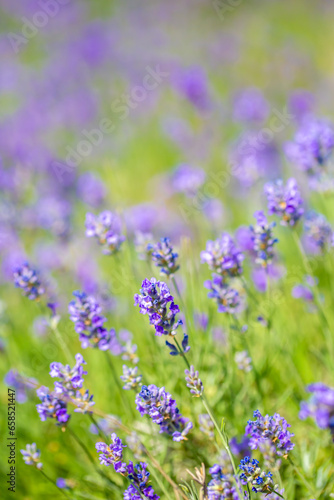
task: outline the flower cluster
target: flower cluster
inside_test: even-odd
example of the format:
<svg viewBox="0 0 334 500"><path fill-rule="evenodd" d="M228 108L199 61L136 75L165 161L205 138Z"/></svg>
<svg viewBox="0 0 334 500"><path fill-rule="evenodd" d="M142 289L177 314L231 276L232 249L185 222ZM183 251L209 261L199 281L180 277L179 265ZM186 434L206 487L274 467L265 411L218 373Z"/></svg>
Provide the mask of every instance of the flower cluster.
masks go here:
<svg viewBox="0 0 334 500"><path fill-rule="evenodd" d="M176 402L169 393L165 391L164 387L159 388L154 385L144 386L136 397L137 410L140 412L141 416L148 415L152 418L153 422L160 426L160 433L166 433L172 436L174 441L180 441L188 438L185 437L193 426L193 424L186 418L182 416L176 405Z"/></svg>
<svg viewBox="0 0 334 500"><path fill-rule="evenodd" d="M41 284L36 271L30 267L30 265L26 262L16 269L14 273L15 286L21 288L23 291L25 296L32 300L38 301L45 292L44 288Z"/></svg>
<svg viewBox="0 0 334 500"><path fill-rule="evenodd" d="M244 259L244 255L237 248L231 236L227 233L223 233L220 238L214 241L207 241L206 250L201 252L201 262L206 262L211 270L225 278L231 278L240 276L243 271L241 263Z"/></svg>
<svg viewBox="0 0 334 500"><path fill-rule="evenodd" d="M49 418L56 419L57 425L64 427L70 418L70 416L67 412L67 402L59 398L56 394L52 392L46 387L42 386L36 390L37 395L41 401L41 403L36 405L37 411L40 415L41 421L45 421Z"/></svg>
<svg viewBox="0 0 334 500"><path fill-rule="evenodd" d="M147 464L143 462L135 465L130 461L127 467L127 477L131 482L131 484L124 493L124 500L142 500L143 497L152 500L158 500L160 497L154 493L153 487L148 484L150 472L147 469Z"/></svg>
<svg viewBox="0 0 334 500"><path fill-rule="evenodd" d="M120 248L121 244L125 241L125 237L121 233L121 222L118 216L109 211L105 211L96 216L91 213L86 213L86 220L85 224L87 237L95 237L100 245L102 246L102 252L107 255L111 255L117 252Z"/></svg>
<svg viewBox="0 0 334 500"><path fill-rule="evenodd" d="M54 383L56 394L72 397L76 393L77 389L81 389L84 381L83 376L87 374L83 367L86 363L79 352L75 357L76 362L75 366L71 369L69 365L64 365L59 362L55 362L51 363L50 368L50 376L53 378L58 377L60 380Z"/></svg>
<svg viewBox="0 0 334 500"><path fill-rule="evenodd" d="M93 296L88 296L85 292L75 291L73 293L75 300L71 301L68 308L71 320L75 323L75 329L79 336L82 348L86 348L90 346L104 351L109 350L113 350L118 343L115 330L107 330L103 325L106 319L101 313L102 311L101 307Z"/></svg>
<svg viewBox="0 0 334 500"><path fill-rule="evenodd" d="M192 367L191 365L190 370L185 370L187 386L190 390L190 393L194 395L194 397L200 397L202 394L204 390L203 384L199 377L199 373L196 369L196 372L193 365Z"/></svg>
<svg viewBox="0 0 334 500"><path fill-rule="evenodd" d="M286 225L294 226L304 213L303 202L295 178L289 178L285 186L281 178L275 182L267 183L264 187L264 191L267 197L268 203L268 210L270 215L278 215L281 219L281 225L288 226Z"/></svg>
<svg viewBox="0 0 334 500"><path fill-rule="evenodd" d="M33 443L31 444L27 444L25 449L21 449L20 451L23 456L23 459L26 465L30 465L36 467L37 469L41 469L43 464L39 461L40 459L41 452L37 449L36 444L37 443Z"/></svg>
<svg viewBox="0 0 334 500"><path fill-rule="evenodd" d="M253 247L256 254L256 258L255 262L259 264L263 267L267 267L271 262L274 256L273 251L273 246L277 243L277 239L273 237L272 230L275 226L275 222L269 223L268 222L266 217L262 211L258 211L253 215L256 219L256 225L250 227L252 234Z"/></svg>
<svg viewBox="0 0 334 500"><path fill-rule="evenodd" d="M204 284L205 288L209 289L208 297L213 299L217 302L218 306L218 312L226 312L231 314L236 313L241 311L244 305L241 297L238 291L227 284L222 276L215 274L212 275L212 280L207 280Z"/></svg>
<svg viewBox="0 0 334 500"><path fill-rule="evenodd" d="M72 396L72 402L76 405L76 409L74 409L74 412L82 413L84 414L88 413L92 413L91 408L91 407L95 405L95 403L93 400L93 395L89 393L89 392L88 388L87 390L83 392L82 390L76 391L75 395Z"/></svg>
<svg viewBox="0 0 334 500"><path fill-rule="evenodd" d="M252 491L256 493L260 492L263 493L270 493L275 490L279 486L273 484L272 476L271 472L263 472L259 466L259 461L255 459L251 459L247 456L241 460L239 467L242 472L240 476L241 483L245 485L249 483L252 487Z"/></svg>
<svg viewBox="0 0 334 500"><path fill-rule="evenodd" d="M131 390L132 389L136 390L142 385L141 381L142 379L142 375L138 375L138 368L137 366L132 368L130 368L125 365L123 365L123 374L120 378L124 383L123 389L127 390Z"/></svg>
<svg viewBox="0 0 334 500"><path fill-rule="evenodd" d="M304 420L309 417L314 418L320 429L329 429L333 437L334 442L334 388L329 387L322 383L314 383L307 387L308 392L311 393L310 401L301 403L300 418Z"/></svg>
<svg viewBox="0 0 334 500"><path fill-rule="evenodd" d="M311 211L306 214L304 225L306 244L307 250L311 253L316 253L323 252L331 245L333 232L331 227L329 223L324 215L313 211Z"/></svg>
<svg viewBox="0 0 334 500"><path fill-rule="evenodd" d="M256 449L260 447L261 443L268 441L274 445L276 454L287 459L288 453L294 448L294 444L291 442L291 438L295 435L288 431L289 425L286 420L277 413L272 416L267 415L263 417L257 409L254 414L255 421L249 420L246 427L245 434L250 436L249 447L252 449Z"/></svg>
<svg viewBox="0 0 334 500"><path fill-rule="evenodd" d="M171 277L176 273L180 266L177 263L178 253L174 252L169 239L165 237L160 240L157 244L149 244L147 248L147 253L151 255L151 258L157 267L160 267L161 274Z"/></svg>
<svg viewBox="0 0 334 500"><path fill-rule="evenodd" d="M163 282L151 277L151 280L145 279L142 283L142 287L139 294L134 295L135 302L134 305L139 305L140 313L149 315L150 324L153 325L158 336L165 335L175 335L177 327L182 324L182 320L176 320L176 316L180 311L179 307L174 303L174 299L169 290L168 286Z"/></svg>
<svg viewBox="0 0 334 500"><path fill-rule="evenodd" d="M116 472L124 473L126 469L126 464L122 463L123 455L123 448L127 446L122 444L122 440L117 437L116 433L111 433L111 443L109 446L103 442L96 443L96 449L99 454L99 458L101 465L109 466L113 465Z"/></svg>
<svg viewBox="0 0 334 500"><path fill-rule="evenodd" d="M221 466L216 464L208 470L212 478L207 486L208 498L210 500L239 500L239 496L237 490L235 486L232 482L233 481L232 476L223 474Z"/></svg>

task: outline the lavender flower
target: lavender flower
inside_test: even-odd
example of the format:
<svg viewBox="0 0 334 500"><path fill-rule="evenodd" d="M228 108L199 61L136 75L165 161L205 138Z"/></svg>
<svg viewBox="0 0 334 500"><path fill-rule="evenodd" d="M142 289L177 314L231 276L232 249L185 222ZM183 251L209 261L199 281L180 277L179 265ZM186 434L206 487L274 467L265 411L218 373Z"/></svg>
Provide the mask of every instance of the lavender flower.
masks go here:
<svg viewBox="0 0 334 500"><path fill-rule="evenodd" d="M234 358L239 370L242 370L246 372L250 372L252 369L252 361L248 354L248 351L241 351L236 353Z"/></svg>
<svg viewBox="0 0 334 500"><path fill-rule="evenodd" d="M93 395L91 395L87 389L84 393L81 389L81 391L76 391L75 395L71 398L72 402L76 405L77 408L73 411L76 412L85 414L89 413L92 413L91 408L91 407L95 405L95 403L93 400Z"/></svg>
<svg viewBox="0 0 334 500"><path fill-rule="evenodd" d="M39 301L41 296L45 293L45 291L40 282L36 271L30 267L30 266L26 261L25 263L15 269L14 274L15 286L21 288L23 291L25 296L32 300Z"/></svg>
<svg viewBox="0 0 334 500"><path fill-rule="evenodd" d="M275 221L269 224L266 217L262 211L257 211L254 215L257 222L255 226L249 226L252 232L252 236L253 246L255 251L257 255L256 262L266 268L271 262L274 256L273 247L278 241L277 239L273 237L272 230L275 225Z"/></svg>
<svg viewBox="0 0 334 500"><path fill-rule="evenodd" d="M40 459L41 452L37 449L36 444L37 443L33 443L31 444L27 444L25 449L21 449L20 451L23 456L23 459L26 465L31 465L37 468L37 469L41 469L43 464L39 461Z"/></svg>
<svg viewBox="0 0 334 500"><path fill-rule="evenodd" d="M41 386L36 392L41 401L41 404L36 405L37 411L40 415L41 421L45 421L49 418L53 418L57 420L57 425L64 427L70 418L70 416L67 412L67 403L61 399L54 393L50 392L50 391L47 387Z"/></svg>
<svg viewBox="0 0 334 500"><path fill-rule="evenodd" d="M277 413L272 416L266 415L264 418L257 409L254 413L255 421L248 421L245 432L246 435L250 435L249 447L252 449L258 449L261 443L265 441L270 441L275 447L277 455L286 458L291 450L294 448L294 444L291 442L291 438L295 435L288 431L289 425L286 420Z"/></svg>
<svg viewBox="0 0 334 500"><path fill-rule="evenodd" d="M224 282L224 278L222 276L215 274L212 275L212 280L207 280L204 284L205 288L209 289L208 297L213 299L217 302L218 306L218 312L226 312L232 314L236 313L241 311L244 305L239 293L236 289L232 288Z"/></svg>
<svg viewBox="0 0 334 500"><path fill-rule="evenodd" d="M186 377L185 379L187 383L187 387L190 388L190 393L194 395L194 397L199 397L203 394L204 388L202 382L199 377L199 373L196 369L196 372L193 365L192 367L191 365L190 370L185 370Z"/></svg>
<svg viewBox="0 0 334 500"><path fill-rule="evenodd" d="M86 237L95 237L100 245L102 246L102 254L111 255L119 251L121 244L125 241L125 237L121 233L121 222L118 216L109 211L105 211L96 216L91 213L86 213Z"/></svg>
<svg viewBox="0 0 334 500"><path fill-rule="evenodd" d="M304 277L304 283L298 284L292 288L292 296L297 299L301 299L307 303L307 310L310 312L317 312L317 307L314 301L315 297L314 293L312 289L318 284L318 279L308 275Z"/></svg>
<svg viewBox="0 0 334 500"><path fill-rule="evenodd" d="M201 261L206 262L211 270L225 278L230 278L240 276L243 271L241 264L244 259L244 255L238 250L231 236L227 233L223 233L220 238L214 241L207 241L206 250L201 252Z"/></svg>
<svg viewBox="0 0 334 500"><path fill-rule="evenodd" d="M212 478L207 486L208 500L239 500L239 496L236 488L233 482L232 476L223 474L222 468L217 464L216 464L208 470Z"/></svg>
<svg viewBox="0 0 334 500"><path fill-rule="evenodd" d="M83 365L86 364L81 354L77 353L75 357L76 361L75 366L71 369L69 365L65 365L65 366L58 362L51 363L50 368L50 375L53 379L54 377L60 378L60 381L55 381L55 392L58 394L71 397L76 394L77 389L81 389L84 381L83 376L88 373L83 369Z"/></svg>
<svg viewBox="0 0 334 500"><path fill-rule="evenodd" d="M198 422L200 426L200 430L211 439L215 438L214 437L214 425L209 415L207 414L200 414L198 417Z"/></svg>
<svg viewBox="0 0 334 500"><path fill-rule="evenodd" d="M325 216L322 214L317 213L313 211L306 213L304 225L305 235L305 243L307 250L311 253L322 253L331 245L333 232L331 227Z"/></svg>
<svg viewBox="0 0 334 500"><path fill-rule="evenodd" d="M241 460L239 467L242 472L240 476L241 483L245 485L249 483L252 487L252 491L256 493L260 492L263 493L270 493L278 488L278 485L274 485L271 472L263 472L259 466L259 461L255 459L251 459L247 456Z"/></svg>
<svg viewBox="0 0 334 500"><path fill-rule="evenodd" d="M189 197L195 196L199 189L203 184L205 180L206 176L205 171L199 168L191 166L187 164L182 164L177 167L173 173L172 178L172 186L175 192L183 192Z"/></svg>
<svg viewBox="0 0 334 500"><path fill-rule="evenodd" d="M176 316L180 311L179 307L174 303L174 299L169 290L168 286L163 282L151 277L151 280L145 279L142 283L141 294L135 294L134 298L135 300L134 306L139 305L140 313L149 315L150 324L154 326L157 336L166 335L176 335L178 326L182 324L182 320L176 320Z"/></svg>
<svg viewBox="0 0 334 500"><path fill-rule="evenodd" d="M302 402L299 417L303 420L309 417L314 418L319 428L324 429L329 429L333 437L334 442L334 388L329 387L322 383L315 383L307 386L307 391L312 394L309 402Z"/></svg>
<svg viewBox="0 0 334 500"><path fill-rule="evenodd" d="M155 494L152 486L148 484L150 472L147 469L147 464L143 462L135 465L130 461L127 467L127 477L131 482L131 484L124 493L124 500L142 500L143 498L147 498L151 500L159 500L159 496Z"/></svg>
<svg viewBox="0 0 334 500"><path fill-rule="evenodd" d="M107 330L103 325L106 319L101 313L102 309L94 297L90 296L83 292L77 291L73 292L75 300L71 301L68 308L71 320L75 323L75 329L79 336L81 342L82 348L93 347L104 351L108 350L112 350L116 343L118 343L115 330Z"/></svg>
<svg viewBox="0 0 334 500"><path fill-rule="evenodd" d="M125 365L123 365L123 374L120 378L124 383L123 389L127 390L131 390L132 389L136 390L142 385L141 381L142 379L142 375L138 375L138 367L130 368Z"/></svg>
<svg viewBox="0 0 334 500"><path fill-rule="evenodd" d="M171 278L179 268L179 266L177 263L178 254L173 251L173 247L171 246L169 238L162 238L161 241L154 245L149 244L147 250L156 266L161 268L161 275L165 275Z"/></svg>
<svg viewBox="0 0 334 500"><path fill-rule="evenodd" d="M303 202L295 179L289 178L285 186L281 179L277 180L276 182L268 183L264 186L264 191L267 197L268 203L268 210L270 215L278 215L281 219L281 225L285 226L289 225L293 227L304 213L303 207L302 209Z"/></svg>
<svg viewBox="0 0 334 500"><path fill-rule="evenodd" d="M192 422L188 422L188 419L182 416L174 401L169 393L165 391L164 387L160 388L154 385L144 386L136 397L137 410L140 412L141 416L148 415L152 418L153 422L160 426L160 433L166 433L172 436L174 441L180 441L188 438L185 437L193 426Z"/></svg>
<svg viewBox="0 0 334 500"><path fill-rule="evenodd" d="M96 443L96 449L99 454L99 458L101 465L105 465L108 466L113 465L116 472L122 473L126 471L126 464L122 463L123 455L123 448L127 446L122 444L122 440L117 437L116 433L111 433L111 443L108 447L104 442L100 442Z"/></svg>

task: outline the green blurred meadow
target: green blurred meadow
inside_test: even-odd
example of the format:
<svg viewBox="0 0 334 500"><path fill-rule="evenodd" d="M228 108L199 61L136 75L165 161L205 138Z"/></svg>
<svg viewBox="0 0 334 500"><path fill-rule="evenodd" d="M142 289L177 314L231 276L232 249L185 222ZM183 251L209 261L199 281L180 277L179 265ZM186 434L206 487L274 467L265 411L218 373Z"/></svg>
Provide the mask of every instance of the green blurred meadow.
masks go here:
<svg viewBox="0 0 334 500"><path fill-rule="evenodd" d="M315 95L317 115L334 119L332 50L334 5L329 1L245 1L219 15L214 3L201 1L163 2L83 2L76 12L74 1L61 9L73 9L62 22L56 16L16 53L8 48L8 32L20 32L23 16L31 17L34 7L27 13L18 5L1 2L0 36L3 73L18 75L13 86L2 84L0 94L1 125L16 117L21 108L44 97L45 68L51 64L54 75L62 56L69 60L63 74L71 69L70 55L89 24L101 21L113 47L98 66L88 65L82 71L83 84L93 97L96 112L89 122L62 125L62 114L56 124L41 126L27 141L34 141L34 150L47 148L60 160L83 139L82 129L93 129L104 118L116 123L113 131L74 170L75 177L91 171L101 179L106 193L102 207L119 213L125 229L126 210L137 204L148 203L162 211L155 229L157 237L173 235L181 266L176 276L182 297L181 303L171 281L166 280L182 311L191 349L187 357L199 372L207 397L219 423L223 419L228 436L241 438L247 422L257 408L264 414L280 413L291 425L295 446L291 457L311 486L310 490L289 462L283 459L280 474L286 500L330 499L334 491L334 450L329 431L318 428L312 419L299 420L300 401L307 400L306 385L319 381L333 387L334 360L333 251L311 258L310 265L319 282L328 329L319 314L308 313L303 302L292 297L291 290L309 272L289 228L276 225L277 253L286 275L261 294L252 283L250 258L244 260L245 279L251 293L239 323L248 325L247 333L240 333L209 298L203 284L211 272L199 259L207 240L253 222L254 211L267 208L262 192L264 179L239 192L229 168L229 147L244 130L231 117L233 92L250 85L260 88L270 105L270 117L275 109L283 112L292 91L302 88ZM59 332L72 356L81 351L86 361L85 387L93 394L95 419L105 414L116 416L128 430L135 431L161 468L177 484L191 480L187 472L204 463L207 469L217 462L222 450L218 435L212 441L199 430L198 415L206 412L199 398L192 398L184 380L183 359L170 356L163 337L158 337L132 301L144 278L159 277L159 269L137 257L130 232L118 255L104 256L94 240L85 238L85 214L101 210L88 206L79 194L66 192L71 204L71 221L66 241L60 241L48 228L25 224L24 211L39 200L43 182L58 183L57 177L26 161L14 156L15 147L0 152L6 166L18 168L19 196L10 197L5 188L0 192L3 202L14 204L15 221L8 220L32 264L39 268L37 245L48 243L50 256L60 260L60 265L44 270L60 302ZM39 399L31 389L26 402L16 404L16 493L7 490L7 388L3 379L10 369L37 380L39 385L54 386L48 370L52 361L68 361L55 335L50 329L41 336L34 332L34 320L45 313L45 307L24 297L4 271L0 292L1 381L1 430L2 444L0 452L1 498L31 500L63 498L63 493L47 481L37 469L25 465L18 450L35 441L42 454L43 470L52 478L64 477L75 486L67 494L70 499L120 499L128 483L110 467L104 470L115 484L111 488L95 470L99 466L95 443L101 439L90 431L90 416L73 413L69 426L73 428L95 459L95 467L68 431L62 432L51 419L42 423L35 409ZM74 291L83 287L74 269L80 260L93 262L93 276L113 301L112 307L103 307L109 328L129 330L138 349L139 369L146 383L164 386L175 398L182 414L195 423L188 440L177 444L157 431L157 426L136 411L133 391L118 391L104 351L82 348L66 309ZM147 66L159 65L172 76L174 67L201 66L207 75L211 106L202 113L175 90L169 76L122 121L111 104L144 78ZM308 205L324 214L333 223L333 196L309 191L301 173L284 158L283 143L293 137L296 126L292 121L273 137L279 151L282 178L294 175L301 183ZM208 176L196 199L169 190L166 179L175 166L184 162L201 167ZM40 115L50 119L67 95L68 104L82 86L76 75L63 92L58 81L46 91L51 97L42 101ZM146 456L155 491L163 499L178 498L168 481ZM187 143L182 145L165 133L164 122L169 116L187 125ZM201 202L213 197L223 202L223 217L216 223L210 223L201 210ZM247 348L254 368L248 373L237 369L234 354ZM17 133L12 132L13 142L19 146L26 130L18 118ZM208 314L208 326L201 330L195 316L197 312ZM120 356L112 358L116 374L121 375L124 362ZM270 327L264 327L256 318L270 318ZM133 460L131 449L125 448L126 461ZM127 432L121 427L116 433L125 440ZM218 326L223 332L219 338L213 335Z"/></svg>

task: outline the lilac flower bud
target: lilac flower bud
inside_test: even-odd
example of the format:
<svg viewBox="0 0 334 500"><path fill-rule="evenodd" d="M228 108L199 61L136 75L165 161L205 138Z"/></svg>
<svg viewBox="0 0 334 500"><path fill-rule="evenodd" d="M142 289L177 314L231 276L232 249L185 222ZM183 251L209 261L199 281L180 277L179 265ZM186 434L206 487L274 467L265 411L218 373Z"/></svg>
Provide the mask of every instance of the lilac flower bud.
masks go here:
<svg viewBox="0 0 334 500"><path fill-rule="evenodd" d="M280 179L273 183L267 183L264 187L264 191L267 197L268 203L268 210L270 215L278 215L281 219L281 225L285 226L289 225L294 226L304 213L304 209L302 208L303 202L295 179L290 178L284 187L283 181Z"/></svg>
<svg viewBox="0 0 334 500"><path fill-rule="evenodd" d="M256 493L260 492L263 493L270 493L274 490L278 488L278 485L274 485L271 472L263 472L259 466L259 461L255 459L251 459L247 456L241 460L239 467L242 472L240 476L240 479L243 485L245 485L249 483L252 487L252 491Z"/></svg>
<svg viewBox="0 0 334 500"><path fill-rule="evenodd" d="M216 274L212 274L212 280L207 280L204 284L205 288L209 289L208 297L213 299L217 302L218 308L218 312L226 312L231 314L240 312L244 308L244 303L238 291L228 285L224 281L223 277Z"/></svg>
<svg viewBox="0 0 334 500"><path fill-rule="evenodd" d="M331 433L333 437L333 443L334 441L334 388L329 387L322 383L315 383L307 386L307 391L312 394L309 402L302 402L299 417L303 420L309 417L314 418L319 428L324 429L328 429Z"/></svg>
<svg viewBox="0 0 334 500"><path fill-rule="evenodd" d="M124 383L123 389L127 390L131 390L132 389L136 390L142 385L141 381L142 379L142 375L138 375L138 367L130 368L125 365L123 365L123 374L120 378Z"/></svg>
<svg viewBox="0 0 334 500"><path fill-rule="evenodd" d="M169 290L168 286L163 282L151 277L151 280L145 279L142 283L141 294L134 294L135 306L139 305L141 314L148 314L149 318L150 324L154 326L157 336L166 335L176 335L176 329L182 324L182 320L176 320L176 316L180 311L178 306L174 303L174 299Z"/></svg>
<svg viewBox="0 0 334 500"><path fill-rule="evenodd" d="M86 213L86 237L95 237L102 248L102 254L111 255L119 251L121 244L125 241L125 237L121 233L121 222L118 216L109 211L105 211L96 216L91 213Z"/></svg>
<svg viewBox="0 0 334 500"><path fill-rule="evenodd" d="M174 441L180 441L186 439L186 435L193 426L191 422L188 422L188 419L183 417L176 405L175 401L169 393L165 391L164 387L160 388L154 385L147 386L143 385L141 391L136 397L137 410L140 412L141 416L148 415L152 418L153 422L160 426L160 433L166 433L172 436Z"/></svg>
<svg viewBox="0 0 334 500"><path fill-rule="evenodd" d="M255 226L250 226L252 233L252 238L254 250L257 254L256 263L260 264L263 267L267 267L271 262L274 256L273 247L278 241L277 239L273 237L272 232L273 227L275 227L275 221L269 224L266 217L262 211L257 211L254 215L257 222Z"/></svg>
<svg viewBox="0 0 334 500"><path fill-rule="evenodd" d="M43 464L39 461L41 453L36 447L36 443L31 443L33 444L27 444L25 449L21 449L20 451L23 456L23 459L26 465L31 465L37 468L37 469L41 469Z"/></svg>
<svg viewBox="0 0 334 500"><path fill-rule="evenodd" d="M14 272L15 286L21 288L26 296L31 300L35 300L38 301L45 291L40 282L36 271L30 267L30 266L26 261L22 266L18 267Z"/></svg>
<svg viewBox="0 0 334 500"><path fill-rule="evenodd" d="M211 270L225 278L230 278L240 276L243 271L241 264L244 259L244 255L237 249L233 240L228 233L223 233L221 237L214 241L208 241L207 243L206 250L201 252L201 262L206 262Z"/></svg>
<svg viewBox="0 0 334 500"><path fill-rule="evenodd" d="M194 397L199 397L203 394L204 388L202 382L199 377L199 373L196 369L196 372L193 365L192 367L191 365L190 370L185 370L186 377L185 379L187 383L187 387L190 388L190 393L194 395Z"/></svg>
<svg viewBox="0 0 334 500"><path fill-rule="evenodd" d="M169 238L162 238L156 245L149 244L147 248L147 252L151 254L152 261L154 262L156 266L160 268L161 275L165 275L171 277L174 275L179 268L179 266L176 262L178 257L177 253L173 252L173 247L171 246Z"/></svg>

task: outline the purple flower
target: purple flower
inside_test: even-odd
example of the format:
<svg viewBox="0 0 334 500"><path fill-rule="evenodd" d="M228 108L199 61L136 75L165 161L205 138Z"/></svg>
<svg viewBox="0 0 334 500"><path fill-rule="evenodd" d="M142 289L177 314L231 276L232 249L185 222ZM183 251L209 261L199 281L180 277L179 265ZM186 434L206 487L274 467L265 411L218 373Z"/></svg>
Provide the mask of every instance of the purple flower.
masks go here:
<svg viewBox="0 0 334 500"><path fill-rule="evenodd" d="M226 312L232 314L240 312L244 306L244 301L237 290L233 288L226 284L223 277L214 273L212 276L212 280L207 280L204 284L205 288L209 289L208 297L213 299L217 302L218 308L218 312Z"/></svg>
<svg viewBox="0 0 334 500"><path fill-rule="evenodd" d="M263 122L267 117L269 113L269 107L268 103L259 89L255 88L249 87L237 93L234 98L234 102L233 117L235 121L240 122L250 123Z"/></svg>
<svg viewBox="0 0 334 500"><path fill-rule="evenodd" d="M186 164L180 164L175 170L172 175L172 187L175 192L180 192L184 193L187 197L194 197L198 191L200 187L204 184L206 176L205 171L200 168L196 167Z"/></svg>
<svg viewBox="0 0 334 500"><path fill-rule="evenodd" d="M267 197L268 203L268 210L270 215L278 215L281 219L281 225L285 226L289 225L293 227L304 213L303 207L302 209L303 202L295 179L290 178L284 186L282 179L280 179L272 183L267 183L264 187L264 191Z"/></svg>
<svg viewBox="0 0 334 500"><path fill-rule="evenodd" d="M61 489L67 489L68 487L68 486L65 479L60 477L58 479L57 477L56 483L57 487Z"/></svg>
<svg viewBox="0 0 334 500"><path fill-rule="evenodd" d="M15 286L21 288L26 296L31 300L35 300L38 301L45 291L40 282L36 271L30 267L30 266L26 261L22 266L18 267L14 272Z"/></svg>
<svg viewBox="0 0 334 500"><path fill-rule="evenodd" d="M121 244L125 241L125 237L121 233L121 222L118 216L109 211L105 211L96 216L91 213L86 213L86 237L95 237L100 245L102 246L102 253L109 255L116 253L120 248Z"/></svg>
<svg viewBox="0 0 334 500"><path fill-rule="evenodd" d="M96 443L96 449L99 454L99 458L101 465L109 466L113 465L116 472L123 473L126 471L126 464L122 463L123 453L123 448L127 446L122 444L122 440L117 437L116 433L111 433L111 443L109 446L103 442Z"/></svg>
<svg viewBox="0 0 334 500"><path fill-rule="evenodd" d="M15 370L11 370L4 376L4 382L8 387L16 389L16 401L21 404L26 402L28 398L28 390L35 388L38 384L37 380L33 378L27 378L21 375Z"/></svg>
<svg viewBox="0 0 334 500"><path fill-rule="evenodd" d="M84 413L82 414L92 413L91 408L91 407L95 405L95 403L93 400L93 395L89 393L89 392L88 388L86 391L80 390L76 391L75 395L72 395L71 400L74 404L75 404L76 408L73 412Z"/></svg>
<svg viewBox="0 0 334 500"><path fill-rule="evenodd" d="M127 467L127 477L131 482L131 484L124 493L124 500L142 500L143 498L147 498L153 500L159 500L160 497L154 493L152 486L148 484L150 474L147 468L147 464L143 462L135 465L130 461Z"/></svg>
<svg viewBox="0 0 334 500"><path fill-rule="evenodd" d="M176 402L169 393L165 391L164 387L160 388L154 385L144 386L136 397L136 401L137 409L142 416L149 415L153 422L160 426L160 433L166 433L172 436L174 441L180 441L188 438L185 437L193 426L191 422L188 422L188 419L182 416L176 405Z"/></svg>
<svg viewBox="0 0 334 500"><path fill-rule="evenodd" d="M171 278L179 268L179 266L177 263L178 254L175 252L173 252L173 247L171 246L169 238L164 237L156 244L149 244L147 248L147 253L151 254L151 258L155 265L160 268L161 275L165 275Z"/></svg>
<svg viewBox="0 0 334 500"><path fill-rule="evenodd" d="M53 378L57 377L61 380L55 382L55 392L58 394L67 396L71 397L76 394L77 389L81 389L84 381L83 376L87 374L87 371L84 370L83 365L86 364L81 354L77 353L75 357L76 361L75 366L71 369L69 365L63 365L59 362L55 362L51 363L50 368L50 376Z"/></svg>
<svg viewBox="0 0 334 500"><path fill-rule="evenodd" d="M233 480L232 476L229 474L223 474L223 471L220 465L216 464L208 470L212 478L209 482L207 486L208 496L208 500L239 500L239 495Z"/></svg>
<svg viewBox="0 0 334 500"><path fill-rule="evenodd" d="M255 262L259 264L263 267L267 267L271 262L274 256L273 250L273 246L278 242L277 238L273 238L272 229L276 226L275 222L269 223L268 222L266 217L262 211L258 211L253 215L256 219L256 225L250 227L252 233L253 247L256 254L256 258Z"/></svg>
<svg viewBox="0 0 334 500"><path fill-rule="evenodd" d="M332 241L333 232L331 227L325 216L321 214L311 211L306 213L304 225L305 237L305 242L306 248L309 253L322 253L331 245Z"/></svg>
<svg viewBox="0 0 334 500"><path fill-rule="evenodd" d="M251 460L249 456L244 457L240 462L239 468L241 472L240 478L242 485L251 484L252 490L256 493L260 492L263 493L270 493L278 488L278 485L274 485L271 472L263 472L259 466L259 461L255 459Z"/></svg>
<svg viewBox="0 0 334 500"><path fill-rule="evenodd" d="M277 455L287 458L288 454L295 446L291 441L291 438L295 435L288 431L289 425L286 420L277 413L272 416L267 415L263 417L257 409L254 413L255 421L249 420L246 427L245 434L250 436L249 446L252 450L260 448L260 444L268 441L272 444Z"/></svg>
<svg viewBox="0 0 334 500"><path fill-rule="evenodd" d="M42 386L36 392L41 401L36 407L42 421L46 421L48 417L56 419L58 425L65 426L71 416L67 412L67 403L59 398L57 394L53 393L46 387Z"/></svg>
<svg viewBox="0 0 334 500"><path fill-rule="evenodd" d="M289 97L288 108L291 114L293 114L296 120L299 122L306 119L304 118L308 116L306 115L310 115L314 106L315 100L313 94L305 90L301 89L297 89L291 93Z"/></svg>
<svg viewBox="0 0 334 500"><path fill-rule="evenodd" d="M130 368L125 365L123 365L123 374L120 378L124 383L123 389L128 390L134 389L135 390L141 386L142 375L138 375L138 367L136 367Z"/></svg>
<svg viewBox="0 0 334 500"><path fill-rule="evenodd" d="M20 451L23 456L23 459L26 465L31 465L37 468L37 469L41 469L43 464L39 461L40 459L41 452L37 449L36 444L37 443L33 443L31 444L27 444L25 449L21 449Z"/></svg>
<svg viewBox="0 0 334 500"><path fill-rule="evenodd" d="M310 276L305 276L303 284L298 284L292 288L292 296L297 299L301 299L308 303L308 309L310 312L314 312L318 309L314 303L314 297L315 299L314 293L311 289L317 286L318 280Z"/></svg>
<svg viewBox="0 0 334 500"><path fill-rule="evenodd" d="M333 437L334 442L334 389L320 382L318 383L313 383L307 387L307 391L312 394L308 402L302 402L299 417L303 420L309 417L314 418L319 428L324 429L329 429Z"/></svg>
<svg viewBox="0 0 334 500"><path fill-rule="evenodd" d="M241 263L244 259L244 255L237 248L231 236L227 233L223 233L221 237L214 241L207 241L206 250L201 252L201 262L206 262L211 270L225 278L237 277L241 275L243 271Z"/></svg>
<svg viewBox="0 0 334 500"><path fill-rule="evenodd" d="M199 373L196 369L196 372L193 365L192 367L191 365L190 370L185 370L185 372L186 378L185 378L187 387L190 389L190 393L194 395L194 397L200 397L202 394L204 390L203 384L200 378L199 377Z"/></svg>
<svg viewBox="0 0 334 500"><path fill-rule="evenodd" d="M84 203L88 204L95 208L99 207L102 203L106 195L105 187L103 183L100 179L90 172L88 172L81 175L78 179L77 187L78 195L79 199L82 199Z"/></svg>
<svg viewBox="0 0 334 500"><path fill-rule="evenodd" d="M153 325L158 336L165 335L176 335L176 329L182 324L182 320L176 320L176 316L180 311L178 306L174 303L174 299L169 290L168 286L163 282L151 277L151 280L145 279L142 283L142 287L139 294L134 295L135 302L134 305L139 305L140 313L149 315L150 324Z"/></svg>
<svg viewBox="0 0 334 500"><path fill-rule="evenodd" d="M206 75L203 69L198 66L193 66L179 71L174 78L174 85L178 92L190 101L195 107L201 111L208 109L210 102L208 90L208 84Z"/></svg>

